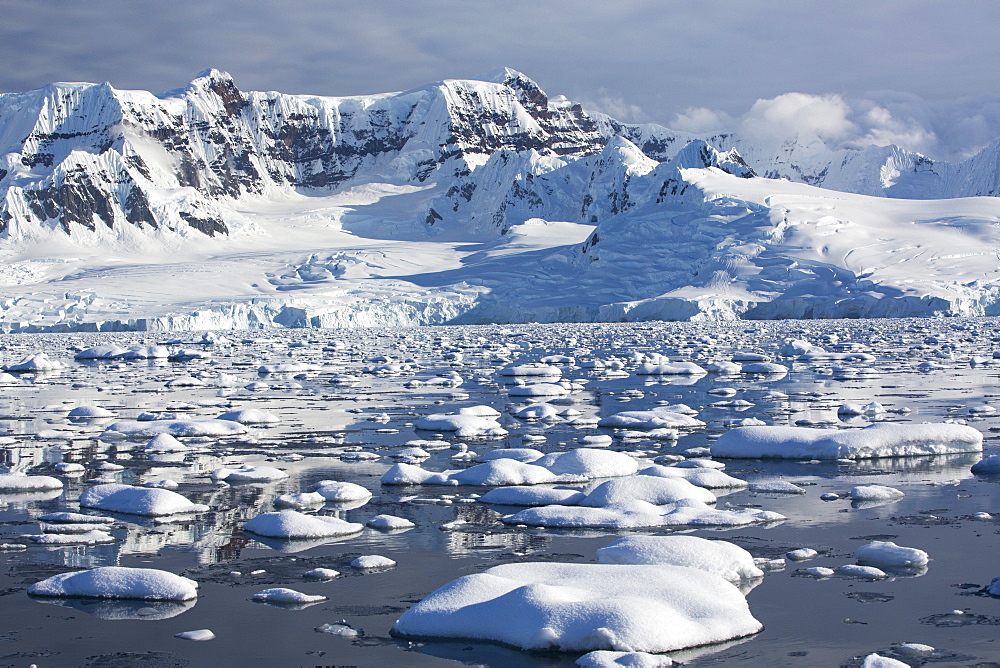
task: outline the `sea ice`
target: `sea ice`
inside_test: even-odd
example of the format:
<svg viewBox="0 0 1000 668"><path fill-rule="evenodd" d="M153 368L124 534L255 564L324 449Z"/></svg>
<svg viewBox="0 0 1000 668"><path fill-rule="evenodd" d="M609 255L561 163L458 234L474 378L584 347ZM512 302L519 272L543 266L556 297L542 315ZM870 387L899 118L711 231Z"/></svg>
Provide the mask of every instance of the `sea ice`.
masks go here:
<svg viewBox="0 0 1000 668"><path fill-rule="evenodd" d="M98 485L84 491L80 497L80 506L94 508L105 511L148 516L164 516L179 513L194 513L207 511L209 506L193 503L183 496L167 489L147 488L114 483Z"/></svg>
<svg viewBox="0 0 1000 668"><path fill-rule="evenodd" d="M197 598L197 582L162 570L142 568L112 567L100 567L95 569L60 574L35 583L28 588L28 595L51 597L78 597L181 601Z"/></svg>
<svg viewBox="0 0 1000 668"><path fill-rule="evenodd" d="M929 560L928 554L924 551L919 549L899 546L889 541L874 541L857 549L855 555L859 564L893 568L909 568L926 566Z"/></svg>
<svg viewBox="0 0 1000 668"><path fill-rule="evenodd" d="M393 626L392 634L404 637L462 638L495 641L529 650L589 651L599 649L625 651L664 652L738 638L757 633L763 626L751 616L745 597L735 586L717 575L681 566L532 563L518 563L493 567L482 573L464 576L437 590L402 615Z"/></svg>
<svg viewBox="0 0 1000 668"><path fill-rule="evenodd" d="M265 537L292 540L304 540L344 536L354 534L363 530L363 524L347 522L335 517L316 515L308 515L292 510L283 510L279 512L266 513L256 516L242 526L245 531Z"/></svg>
<svg viewBox="0 0 1000 668"><path fill-rule="evenodd" d="M288 474L276 468L264 466L242 465L240 467L231 469L225 467L214 470L211 475L213 480L231 483L251 483L270 482L288 478Z"/></svg>
<svg viewBox="0 0 1000 668"><path fill-rule="evenodd" d="M860 459L981 452L983 435L972 427L950 423L914 424L876 423L860 429L833 430L804 427L767 426L761 427L738 427L723 434L711 447L712 456L740 458L820 459L826 460L845 459Z"/></svg>
<svg viewBox="0 0 1000 668"><path fill-rule="evenodd" d="M720 540L709 540L695 536L681 535L666 536L633 536L625 537L597 550L598 563L619 564L662 564L695 568L712 573L732 582L736 582L763 577L764 573L755 564L751 554L735 544Z"/></svg>
<svg viewBox="0 0 1000 668"><path fill-rule="evenodd" d="M326 600L327 596L317 595L308 595L289 588L269 588L256 593L252 597L252 601L286 604L307 604L314 603Z"/></svg>
<svg viewBox="0 0 1000 668"><path fill-rule="evenodd" d="M352 560L349 564L354 568L364 570L388 569L396 566L396 562L386 557L378 555L365 555Z"/></svg>

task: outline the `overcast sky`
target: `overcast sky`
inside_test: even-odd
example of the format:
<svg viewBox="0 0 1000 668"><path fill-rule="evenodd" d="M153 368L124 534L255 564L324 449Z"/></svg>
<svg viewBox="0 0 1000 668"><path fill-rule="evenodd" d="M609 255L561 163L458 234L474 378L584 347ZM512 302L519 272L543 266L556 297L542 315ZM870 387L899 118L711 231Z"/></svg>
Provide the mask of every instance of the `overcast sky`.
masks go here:
<svg viewBox="0 0 1000 668"><path fill-rule="evenodd" d="M1000 2L921 0L689 0L681 3L668 0L354 0L0 0L0 91L23 91L54 81L110 81L115 87L161 91L182 86L201 70L213 67L231 72L240 88L326 95L348 95L402 90L445 78L469 78L505 64L536 80L550 95L561 94L627 121L652 122L694 131L733 129L764 132L775 127L813 132L830 144L851 145L897 142L936 157L961 157L1000 135Z"/></svg>

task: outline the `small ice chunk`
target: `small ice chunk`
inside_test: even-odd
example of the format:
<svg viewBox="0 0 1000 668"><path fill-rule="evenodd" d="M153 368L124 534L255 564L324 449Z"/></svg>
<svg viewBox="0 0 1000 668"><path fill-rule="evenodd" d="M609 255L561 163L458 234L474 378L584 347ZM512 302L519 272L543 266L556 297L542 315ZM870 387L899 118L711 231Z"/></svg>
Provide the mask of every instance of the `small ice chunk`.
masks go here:
<svg viewBox="0 0 1000 668"><path fill-rule="evenodd" d="M848 564L840 566L835 569L836 574L845 577L851 577L874 580L889 577L886 573L880 569L872 566L868 566Z"/></svg>
<svg viewBox="0 0 1000 668"><path fill-rule="evenodd" d="M305 604L314 603L326 600L327 597L320 595L310 595L288 588L279 588L266 589L252 595L252 601L286 604Z"/></svg>
<svg viewBox="0 0 1000 668"><path fill-rule="evenodd" d="M386 514L380 514L370 519L365 523L370 527L382 530L399 530L412 528L416 525L410 520L403 518Z"/></svg>
<svg viewBox="0 0 1000 668"><path fill-rule="evenodd" d="M857 549L855 555L859 564L872 565L893 568L904 568L925 566L929 560L928 554L924 550L899 546L889 541L874 541Z"/></svg>
<svg viewBox="0 0 1000 668"><path fill-rule="evenodd" d="M814 549L810 548L799 548L787 552L786 557L793 561L804 561L817 557L819 552Z"/></svg>
<svg viewBox="0 0 1000 668"><path fill-rule="evenodd" d="M900 490L886 486L872 484L856 486L851 489L849 496L853 501L875 501L879 502L896 500L905 496Z"/></svg>
<svg viewBox="0 0 1000 668"><path fill-rule="evenodd" d="M186 631L175 634L175 637L187 640L198 641L207 641L215 638L216 636L210 629L200 629L198 630Z"/></svg>
<svg viewBox="0 0 1000 668"><path fill-rule="evenodd" d="M355 568L365 570L387 569L396 566L397 562L384 556L376 555L366 555L357 558L351 561L350 565Z"/></svg>
<svg viewBox="0 0 1000 668"><path fill-rule="evenodd" d="M312 569L303 573L303 578L321 580L337 578L341 573L336 570L327 568L319 568Z"/></svg>
<svg viewBox="0 0 1000 668"><path fill-rule="evenodd" d="M882 656L876 653L873 653L866 656L859 668L909 668L909 664L892 658Z"/></svg>

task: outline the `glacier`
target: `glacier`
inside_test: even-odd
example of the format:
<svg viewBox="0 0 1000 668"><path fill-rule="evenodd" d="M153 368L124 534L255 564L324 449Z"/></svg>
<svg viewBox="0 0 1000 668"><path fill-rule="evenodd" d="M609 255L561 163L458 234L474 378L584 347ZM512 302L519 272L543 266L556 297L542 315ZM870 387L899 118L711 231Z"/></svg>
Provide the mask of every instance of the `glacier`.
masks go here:
<svg viewBox="0 0 1000 668"><path fill-rule="evenodd" d="M215 330L278 327L366 327L484 323L885 317L1000 314L1000 168L1000 140L960 164L935 161L901 147L830 148L816 137L791 136L769 143L729 133L700 137L658 126L625 124L559 96L550 97L524 74L504 67L475 80L444 80L403 92L340 98L242 91L227 73L207 69L186 87L160 94L116 90L108 84L58 83L30 92L0 94L0 332Z"/></svg>

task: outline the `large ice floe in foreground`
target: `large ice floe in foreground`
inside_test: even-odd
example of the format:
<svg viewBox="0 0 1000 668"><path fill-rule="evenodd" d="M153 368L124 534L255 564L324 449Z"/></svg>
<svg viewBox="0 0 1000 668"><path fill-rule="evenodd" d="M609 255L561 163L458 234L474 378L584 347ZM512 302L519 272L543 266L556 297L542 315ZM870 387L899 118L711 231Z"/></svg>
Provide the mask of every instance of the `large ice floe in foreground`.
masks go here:
<svg viewBox="0 0 1000 668"><path fill-rule="evenodd" d="M101 567L90 570L59 574L31 585L27 593L32 596L53 597L81 597L111 599L131 599L177 601L191 600L197 597L197 582L168 572L156 569L117 567Z"/></svg>
<svg viewBox="0 0 1000 668"><path fill-rule="evenodd" d="M912 424L876 423L861 429L832 430L801 427L760 426L738 427L723 434L711 447L712 455L718 457L796 459L862 459L952 454L982 451L983 436L977 429L968 426L950 423Z"/></svg>
<svg viewBox="0 0 1000 668"><path fill-rule="evenodd" d="M683 566L532 563L518 563L491 568L482 573L464 576L440 588L401 616L392 628L393 635L405 637L459 638L494 641L529 650L591 651L600 649L626 651L663 652L721 642L757 633L763 626L751 615L745 597L733 584L714 574Z"/></svg>

